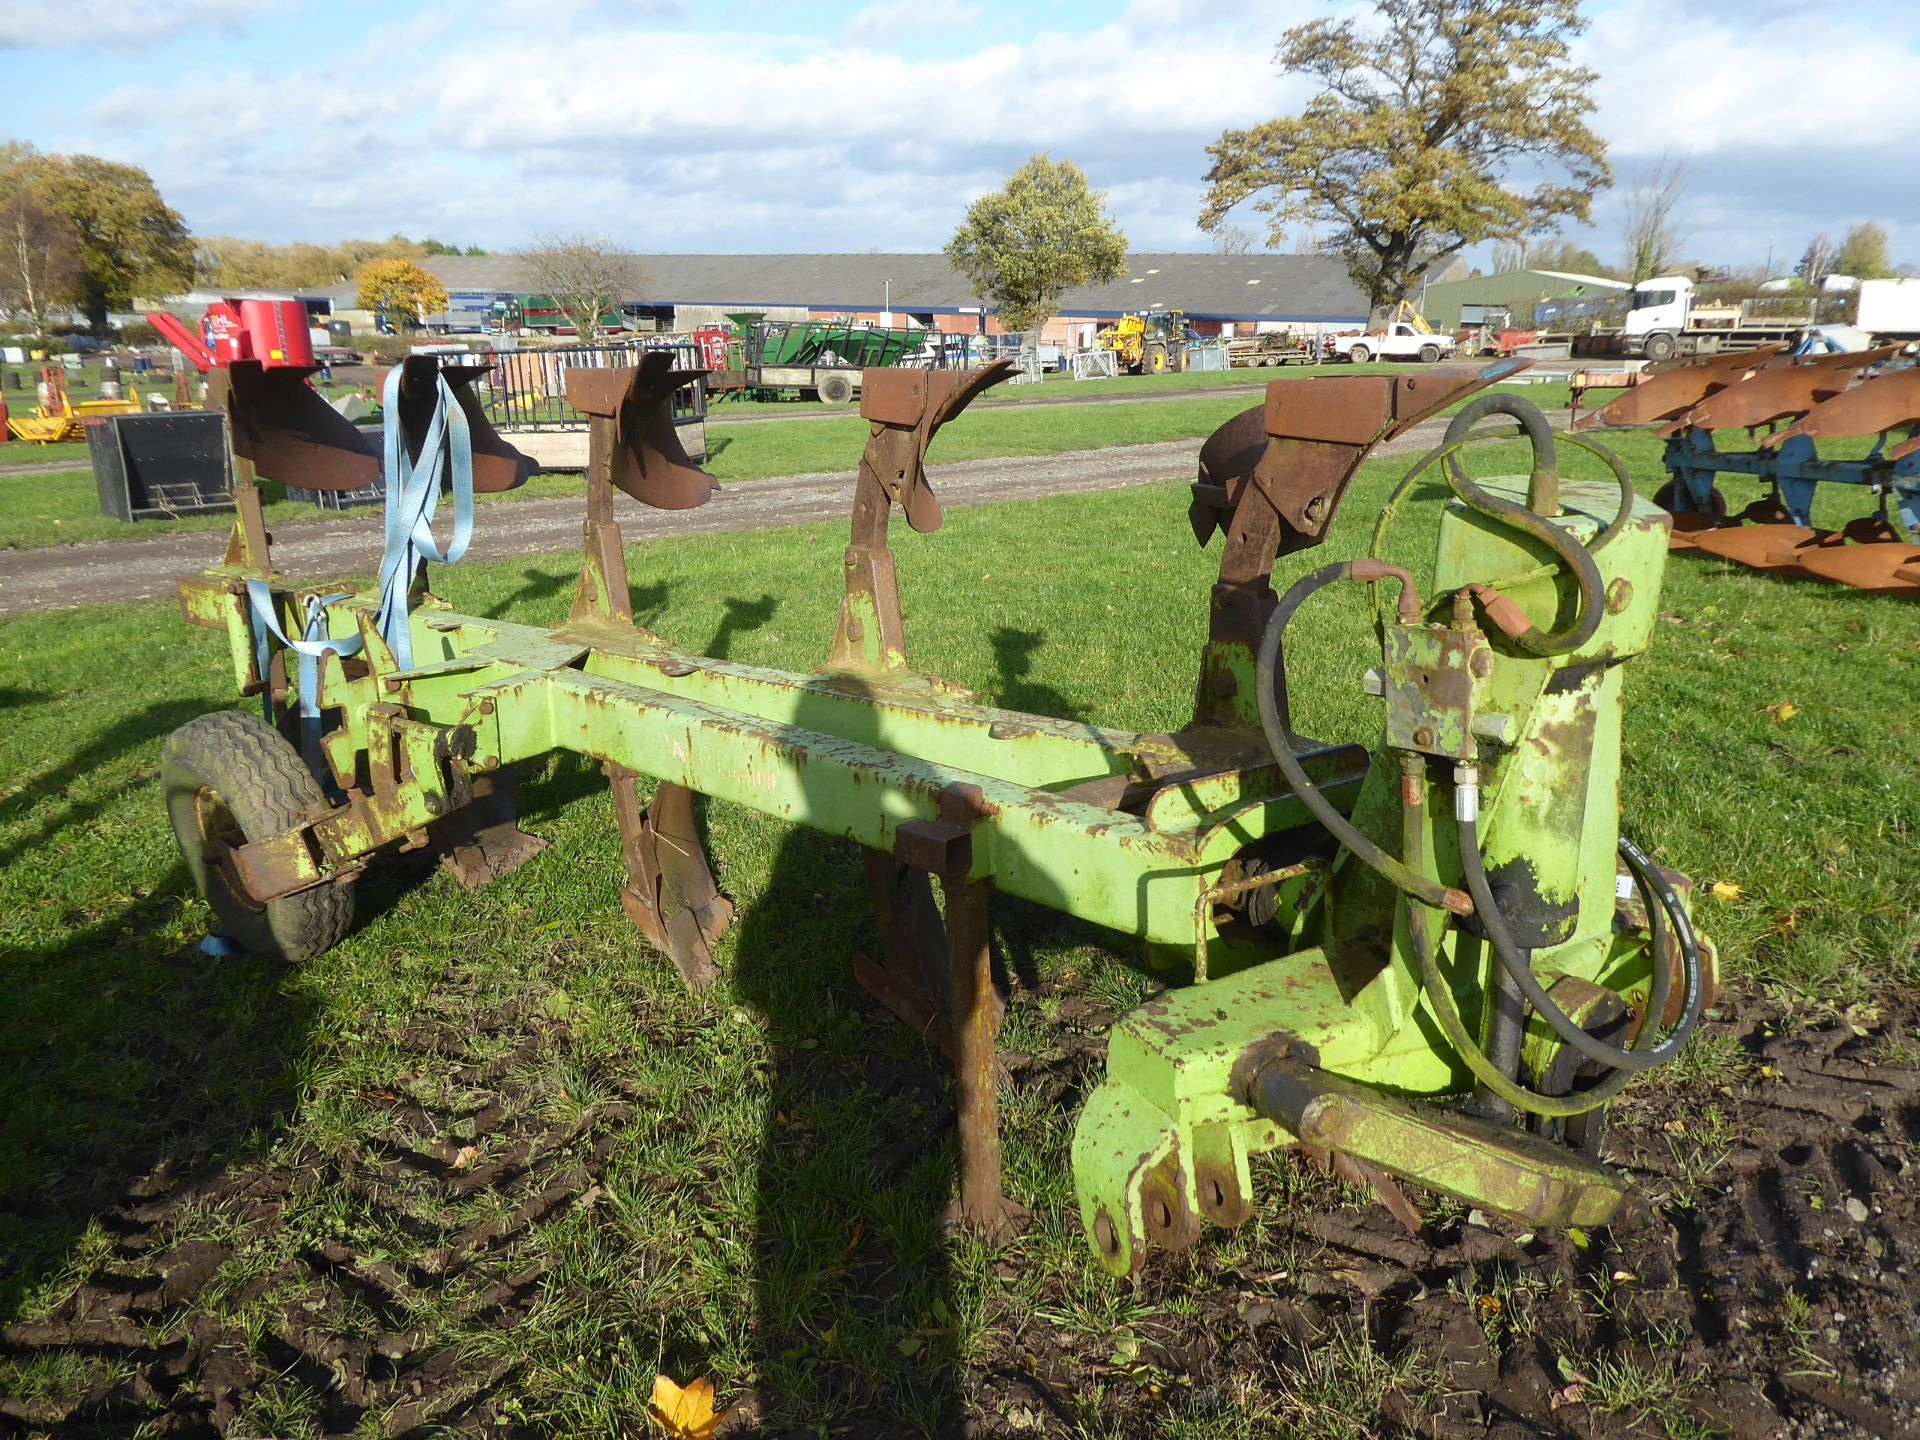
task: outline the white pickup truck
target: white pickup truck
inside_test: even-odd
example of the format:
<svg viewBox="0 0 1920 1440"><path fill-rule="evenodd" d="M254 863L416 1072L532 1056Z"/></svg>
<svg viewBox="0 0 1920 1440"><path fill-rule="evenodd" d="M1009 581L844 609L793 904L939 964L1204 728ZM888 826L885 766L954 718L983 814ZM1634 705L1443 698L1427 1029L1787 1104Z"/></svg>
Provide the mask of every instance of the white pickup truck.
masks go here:
<svg viewBox="0 0 1920 1440"><path fill-rule="evenodd" d="M1408 359L1431 364L1450 356L1454 349L1454 342L1450 337L1422 331L1410 323L1398 321L1387 326L1385 330L1356 334L1330 336L1326 343L1330 354L1359 364L1376 359Z"/></svg>

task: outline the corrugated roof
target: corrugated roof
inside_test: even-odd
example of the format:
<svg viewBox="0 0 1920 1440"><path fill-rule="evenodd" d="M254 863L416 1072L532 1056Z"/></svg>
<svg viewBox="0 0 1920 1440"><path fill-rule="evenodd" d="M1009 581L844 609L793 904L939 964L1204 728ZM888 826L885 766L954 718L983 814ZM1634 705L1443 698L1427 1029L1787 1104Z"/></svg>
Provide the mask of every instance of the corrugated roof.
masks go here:
<svg viewBox="0 0 1920 1440"><path fill-rule="evenodd" d="M648 275L644 294L630 299L656 304L713 305L733 309L797 306L833 310L878 310L889 293L894 311L966 311L981 305L968 284L940 254L774 254L766 255L644 255L633 257ZM1062 314L1100 318L1164 305L1201 318L1361 323L1369 307L1338 261L1311 255L1229 255L1147 252L1129 256L1127 276L1109 284L1070 291L1061 300ZM533 288L526 261L513 256L443 256L422 262L448 290L526 294Z"/></svg>
<svg viewBox="0 0 1920 1440"><path fill-rule="evenodd" d="M1631 288L1628 283L1609 278L1573 272L1564 272L1549 270L1533 269L1526 272L1532 274L1599 288L1613 290L1625 290Z"/></svg>

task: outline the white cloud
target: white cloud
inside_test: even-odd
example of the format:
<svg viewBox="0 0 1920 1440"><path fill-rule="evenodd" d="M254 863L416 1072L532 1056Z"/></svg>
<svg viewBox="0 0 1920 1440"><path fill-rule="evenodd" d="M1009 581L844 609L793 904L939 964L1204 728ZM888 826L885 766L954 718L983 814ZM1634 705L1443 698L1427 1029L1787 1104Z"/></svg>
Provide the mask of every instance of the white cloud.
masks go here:
<svg viewBox="0 0 1920 1440"><path fill-rule="evenodd" d="M188 32L205 30L237 35L267 7L261 0L71 0L57 7L26 0L0 7L0 50L63 49L80 45L126 52L142 52Z"/></svg>
<svg viewBox="0 0 1920 1440"><path fill-rule="evenodd" d="M145 166L198 233L325 239L398 230L507 249L553 227L601 232L646 251L938 249L966 205L1036 150L1074 160L1089 172L1138 248L1205 248L1196 226L1208 145L1224 129L1288 112L1309 97L1305 84L1273 70L1273 48L1287 25L1355 7L1351 0L1138 0L1093 29L1069 32L971 0L881 0L856 13L837 36L780 32L784 10L726 11L669 0L499 0L467 9L439 4L385 24L343 25L330 50L312 49L268 88L221 79L129 84L27 136L46 149L86 149ZM1905 179L1920 145L1920 109L1888 100L1920 92L1920 69L1904 4L1875 20L1801 0L1696 0L1681 32L1668 0L1615 0L1596 9L1580 55L1601 72L1596 127L1609 141L1622 184L1664 150L1692 155L1696 179L1689 215L1701 258L1759 261L1769 241L1796 254L1812 231L1877 218L1891 230L1896 259L1920 259L1920 197ZM85 0L81 11L102 25L215 26L242 12L240 0L154 0L113 11ZM1619 251L1618 189L1597 201L1594 228L1578 236L1610 259ZM365 21L386 10L345 9ZM740 15L773 17L755 30Z"/></svg>
<svg viewBox="0 0 1920 1440"><path fill-rule="evenodd" d="M965 0L883 0L860 11L843 29L842 38L850 42L868 44L888 44L966 28L982 19L982 6Z"/></svg>

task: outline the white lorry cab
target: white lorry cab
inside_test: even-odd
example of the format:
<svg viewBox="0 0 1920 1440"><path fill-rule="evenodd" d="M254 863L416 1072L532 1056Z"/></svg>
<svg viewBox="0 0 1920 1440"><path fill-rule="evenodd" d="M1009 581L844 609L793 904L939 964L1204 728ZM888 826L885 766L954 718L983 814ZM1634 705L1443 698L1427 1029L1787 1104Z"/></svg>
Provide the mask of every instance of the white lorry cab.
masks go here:
<svg viewBox="0 0 1920 1440"><path fill-rule="evenodd" d="M1769 343L1789 343L1813 320L1810 307L1806 314L1781 317L1756 315L1753 303L1715 303L1701 298L1692 279L1670 274L1638 281L1627 298L1627 312L1619 332L1596 331L1597 336L1614 340L1620 353L1643 356L1650 361L1661 361L1678 354L1691 355L1750 349Z"/></svg>

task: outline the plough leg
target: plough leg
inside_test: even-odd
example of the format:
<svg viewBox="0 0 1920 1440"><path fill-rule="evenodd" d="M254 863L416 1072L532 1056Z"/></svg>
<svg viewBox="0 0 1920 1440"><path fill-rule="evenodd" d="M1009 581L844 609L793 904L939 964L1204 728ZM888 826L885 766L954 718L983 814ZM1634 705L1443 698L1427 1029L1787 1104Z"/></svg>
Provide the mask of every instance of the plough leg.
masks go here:
<svg viewBox="0 0 1920 1440"><path fill-rule="evenodd" d="M510 769L475 774L470 781L473 800L429 828L441 852L441 862L469 892L513 872L545 848L547 841L527 833L518 827L514 783Z"/></svg>
<svg viewBox="0 0 1920 1440"><path fill-rule="evenodd" d="M664 782L657 786L651 804L641 809L634 773L610 763L604 767L609 778L628 879L622 894L623 907L644 936L676 964L692 991L705 991L719 975L711 950L732 919L733 904L718 893L694 824L692 790Z"/></svg>
<svg viewBox="0 0 1920 1440"><path fill-rule="evenodd" d="M955 1054L957 1119L960 1147L959 1221L992 1236L1004 1235L1018 1223L1019 1208L1007 1199L1002 1189L1000 1145L998 1129L996 1034L998 1020L990 957L989 886L982 882L968 882L962 873L942 876L945 905L947 973Z"/></svg>
<svg viewBox="0 0 1920 1440"><path fill-rule="evenodd" d="M927 874L907 867L885 853L869 849L863 852L869 893L876 916L882 960L877 963L863 955L854 958L856 981L951 1060L955 1052L949 1020L946 943L942 921Z"/></svg>

